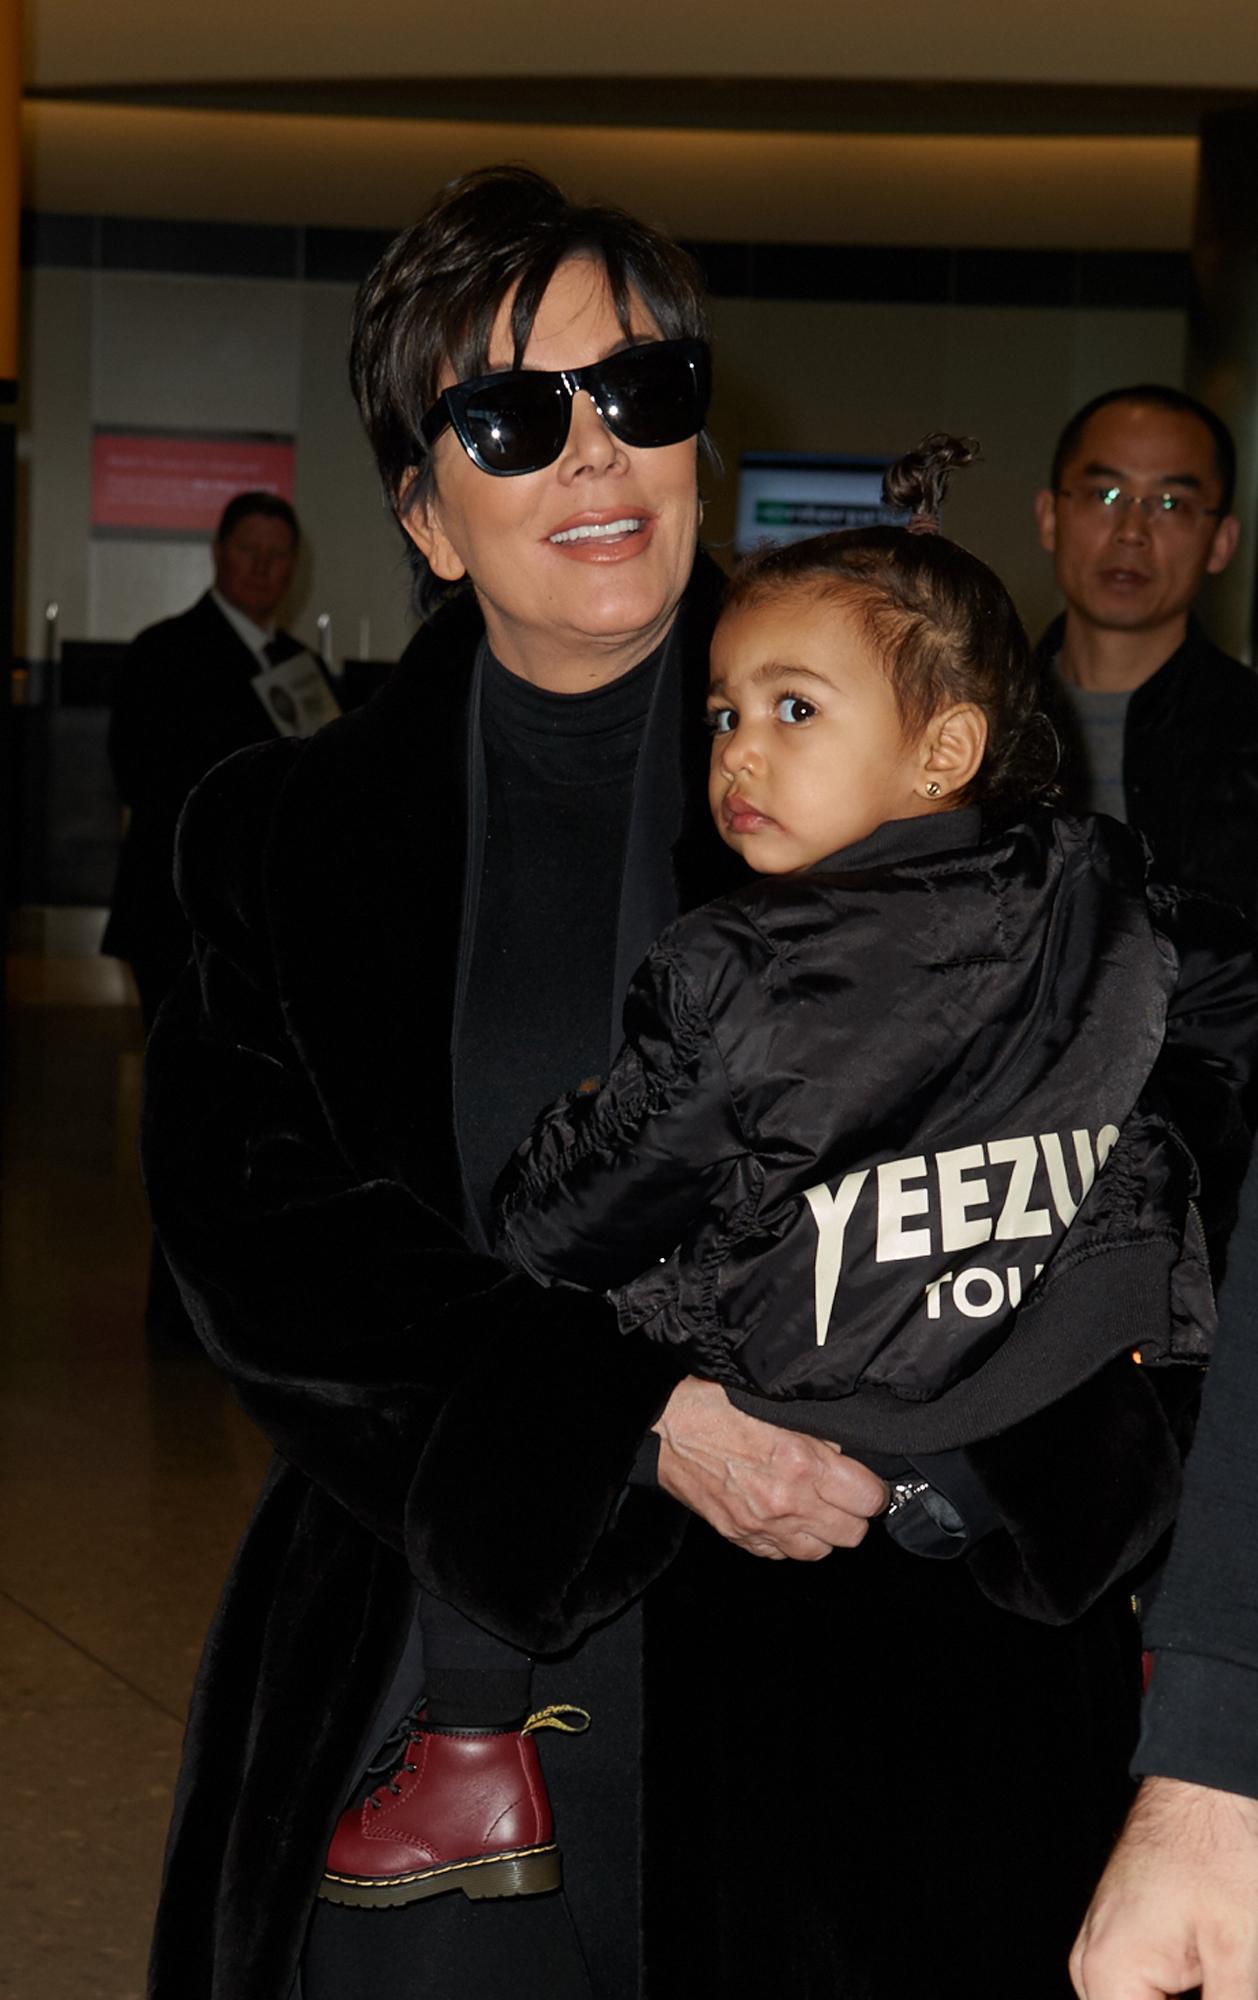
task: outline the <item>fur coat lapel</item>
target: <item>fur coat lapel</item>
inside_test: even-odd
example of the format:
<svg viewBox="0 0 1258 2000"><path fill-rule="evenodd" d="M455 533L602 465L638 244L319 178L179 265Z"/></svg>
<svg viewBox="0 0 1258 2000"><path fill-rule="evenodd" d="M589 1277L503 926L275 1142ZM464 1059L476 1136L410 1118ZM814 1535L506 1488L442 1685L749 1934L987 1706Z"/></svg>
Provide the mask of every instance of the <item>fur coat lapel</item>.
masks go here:
<svg viewBox="0 0 1258 2000"><path fill-rule="evenodd" d="M411 650L392 679L369 706L313 738L283 794L266 861L265 878L279 990L290 1032L319 1088L332 1129L359 1174L395 1174L453 1223L460 1222L449 1060L468 844L468 779L472 662L467 657L436 663Z"/></svg>
<svg viewBox="0 0 1258 2000"><path fill-rule="evenodd" d="M464 614L442 615L416 637L393 678L366 708L321 732L297 759L274 822L263 871L279 989L290 1032L322 1094L324 1110L349 1160L362 1175L395 1173L459 1232L468 1226L454 1131L451 1052L456 1022L469 863L476 855L480 759L476 711L478 634ZM620 915L617 974L625 982L663 922L730 882L732 859L712 828L706 805L707 748L703 720L707 649L721 581L714 564L700 556L669 643L640 759ZM619 1040L619 992L610 1042ZM651 854L671 856L669 867L651 863Z"/></svg>

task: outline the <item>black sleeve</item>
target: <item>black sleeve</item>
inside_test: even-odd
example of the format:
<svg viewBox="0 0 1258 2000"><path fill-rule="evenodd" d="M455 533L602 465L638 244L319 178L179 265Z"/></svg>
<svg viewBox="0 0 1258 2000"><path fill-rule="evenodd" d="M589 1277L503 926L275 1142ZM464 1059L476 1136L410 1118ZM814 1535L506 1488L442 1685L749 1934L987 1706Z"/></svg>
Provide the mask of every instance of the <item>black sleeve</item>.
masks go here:
<svg viewBox="0 0 1258 2000"><path fill-rule="evenodd" d="M1220 1272L1250 1151L1255 1066L1258 1059L1258 974L1253 926L1240 912L1204 896L1152 886L1149 900L1156 924L1171 938L1179 961L1179 975L1169 1008L1164 1045L1152 1079L1195 1158L1200 1176L1199 1206L1216 1273Z"/></svg>
<svg viewBox="0 0 1258 2000"><path fill-rule="evenodd" d="M592 1091L570 1093L544 1112L498 1185L499 1228L506 1255L542 1282L562 1281L604 1291L625 1283L673 1251L697 1219L719 1204L720 1190L748 1149L703 1001L672 954L658 945L633 977L624 1012L625 1042L605 1082Z"/></svg>
<svg viewBox="0 0 1258 2000"><path fill-rule="evenodd" d="M1258 1798L1258 1154L1245 1179L1227 1278L1220 1295L1220 1324L1196 1439L1186 1469L1183 1504L1166 1572L1148 1620L1147 1642L1155 1655L1143 1730L1133 1766L1138 1773L1168 1776Z"/></svg>
<svg viewBox="0 0 1258 2000"><path fill-rule="evenodd" d="M151 1041L143 1127L144 1166L156 1223L201 1337L277 1450L408 1560L419 1580L515 1645L555 1651L624 1605L673 1554L682 1514L664 1495L628 1481L642 1441L683 1369L670 1351L623 1339L607 1302L579 1292L552 1293L469 1248L457 1228L394 1174L345 1157L280 1007L255 877L266 840L269 798L302 746L279 743L231 759L195 792L181 828L181 890L196 934L195 963L163 1012Z"/></svg>

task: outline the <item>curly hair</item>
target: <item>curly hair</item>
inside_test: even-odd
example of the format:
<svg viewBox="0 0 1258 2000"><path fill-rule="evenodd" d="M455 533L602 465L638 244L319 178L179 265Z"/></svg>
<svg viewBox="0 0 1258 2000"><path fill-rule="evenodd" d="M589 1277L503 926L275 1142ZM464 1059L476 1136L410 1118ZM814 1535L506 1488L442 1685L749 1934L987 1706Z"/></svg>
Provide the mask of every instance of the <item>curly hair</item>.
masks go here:
<svg viewBox="0 0 1258 2000"><path fill-rule="evenodd" d="M989 567L935 529L951 472L977 457L976 441L936 432L887 470L883 496L910 516L910 523L838 531L754 553L737 568L725 598L725 612L804 590L854 606L885 668L906 734L918 734L943 708L972 702L987 719L987 746L975 780L951 804L1005 805L1052 801L1057 795L1058 739L1042 703L1042 676L1007 588Z"/></svg>

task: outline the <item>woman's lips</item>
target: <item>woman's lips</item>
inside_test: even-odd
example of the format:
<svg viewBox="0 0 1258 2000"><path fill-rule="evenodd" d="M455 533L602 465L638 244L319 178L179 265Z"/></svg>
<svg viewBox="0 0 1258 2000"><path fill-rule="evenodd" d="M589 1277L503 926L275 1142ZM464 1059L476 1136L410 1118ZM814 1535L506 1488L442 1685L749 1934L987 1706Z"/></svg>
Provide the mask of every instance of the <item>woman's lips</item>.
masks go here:
<svg viewBox="0 0 1258 2000"><path fill-rule="evenodd" d="M623 561L641 554L653 538L656 517L643 511L626 508L621 510L577 515L562 523L546 537L546 545L566 559L584 563L603 563Z"/></svg>

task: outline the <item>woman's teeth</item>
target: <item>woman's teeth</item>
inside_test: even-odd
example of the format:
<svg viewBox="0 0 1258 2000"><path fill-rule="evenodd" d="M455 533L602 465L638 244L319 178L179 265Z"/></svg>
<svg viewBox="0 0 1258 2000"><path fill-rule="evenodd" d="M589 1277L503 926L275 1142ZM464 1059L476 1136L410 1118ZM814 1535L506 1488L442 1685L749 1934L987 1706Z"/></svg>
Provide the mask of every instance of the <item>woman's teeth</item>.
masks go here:
<svg viewBox="0 0 1258 2000"><path fill-rule="evenodd" d="M548 538L552 544L564 544L582 541L612 538L640 531L645 522L639 517L626 517L619 520L604 523L579 525L570 529L556 532Z"/></svg>

